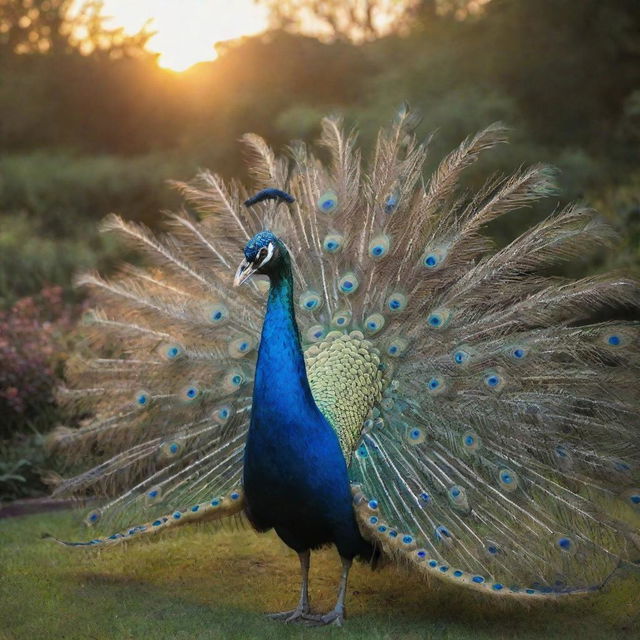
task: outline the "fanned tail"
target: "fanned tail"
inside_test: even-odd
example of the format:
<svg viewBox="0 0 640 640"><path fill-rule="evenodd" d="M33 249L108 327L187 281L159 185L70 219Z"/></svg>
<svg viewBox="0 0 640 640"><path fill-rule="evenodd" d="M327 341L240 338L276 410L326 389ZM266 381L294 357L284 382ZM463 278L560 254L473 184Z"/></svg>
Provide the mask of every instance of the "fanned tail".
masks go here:
<svg viewBox="0 0 640 640"><path fill-rule="evenodd" d="M463 571L452 567L431 555L427 549L420 546L420 540L408 533L402 531L392 523L382 519L377 501L368 499L361 491L361 487L355 484L352 488L356 518L363 537L382 550L386 556L403 561L413 570L421 574L454 584L461 585L479 592L496 596L528 600L545 599L549 597L585 595L599 590L602 585L596 585L585 588L568 588L564 587L535 589L514 584L504 584L481 575Z"/></svg>
<svg viewBox="0 0 640 640"><path fill-rule="evenodd" d="M539 164L506 177L494 177L474 195L459 189L461 173L485 151L507 139L499 123L467 139L441 162L431 179L421 179L427 148L412 131L417 118L405 107L391 127L380 132L369 168L363 166L354 132L343 134L339 118L324 119L321 142L331 157L327 167L302 143L290 148L291 162L278 157L255 135L245 136L258 195L208 172L181 189L202 218L199 222L184 213L170 217L171 234L159 238L112 215L103 225L140 248L151 261L148 269L128 267L114 280L83 276L101 306L86 319L87 344L103 351L70 362L68 401L93 416L79 430L59 429L52 439L61 450L98 458L90 469L63 482L57 493L103 493L111 497L101 510L102 522L149 521L143 534L204 517L170 509L232 491L240 482L266 282L256 279L247 287L231 290L235 268L248 237L268 227L290 250L295 281L297 318L315 401L340 435L352 482L358 485L356 512L365 537L418 570L489 593L532 598L549 594L586 593L602 584L620 562L637 558L640 547L640 324L628 318L640 308L639 283L615 273L574 280L555 276L552 270L564 262L612 244L616 235L593 211L578 205L559 210L496 252L483 228L498 218L555 192L552 170Z"/></svg>
<svg viewBox="0 0 640 640"><path fill-rule="evenodd" d="M331 150L331 166L323 168L303 146L296 149L289 190L299 203L280 217L278 231L293 251L300 290L298 321L308 354L322 353L337 332L384 371L382 392L351 441L350 478L377 507L379 523L369 537L382 545L398 545L398 531L429 561L420 569L467 586L529 597L549 593L584 593L598 587L622 560L637 558L640 498L639 373L639 323L623 319L640 309L640 287L633 280L614 273L574 280L557 277L551 270L561 263L612 244L617 235L590 209L574 205L557 212L496 252L484 229L488 223L556 192L551 169L541 164L522 169L511 176L493 178L474 195L460 190L460 174L486 150L505 141L505 128L495 124L465 141L445 159L425 186L420 180L425 151L412 132L413 120L404 108L389 130L381 132L370 166L362 170L353 135L341 133L339 120L324 121L322 144ZM337 370L318 371L313 386L323 390L322 403L330 417L344 400L346 378L365 386L352 364ZM608 321L596 322L604 311ZM344 416L357 414L351 406ZM345 429L333 418L339 433Z"/></svg>
<svg viewBox="0 0 640 640"><path fill-rule="evenodd" d="M99 537L86 541L65 541L49 534L43 534L43 538L71 548L110 548L125 542L136 541L184 525L211 522L239 514L244 510L244 496L241 488L232 491L225 496L216 497L206 502L194 505L184 510L177 510L140 525L131 526L126 530L103 537ZM88 525L92 525L100 519L100 510L94 510L88 514L85 520Z"/></svg>

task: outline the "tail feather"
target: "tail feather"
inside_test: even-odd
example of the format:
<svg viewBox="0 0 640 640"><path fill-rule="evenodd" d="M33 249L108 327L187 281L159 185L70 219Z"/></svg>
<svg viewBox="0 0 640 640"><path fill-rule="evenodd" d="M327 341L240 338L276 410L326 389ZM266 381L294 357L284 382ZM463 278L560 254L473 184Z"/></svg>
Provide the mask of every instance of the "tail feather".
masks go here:
<svg viewBox="0 0 640 640"><path fill-rule="evenodd" d="M126 530L103 537L99 537L86 541L65 541L49 534L43 534L42 538L51 540L66 547L77 548L110 548L125 542L137 541L170 529L189 524L195 524L215 521L238 514L244 510L244 496L241 489L235 489L225 496L217 497L184 510L179 510L159 517L143 524L130 527ZM100 510L91 511L85 520L89 526L97 523L100 518Z"/></svg>
<svg viewBox="0 0 640 640"><path fill-rule="evenodd" d="M246 136L255 187L290 193L292 198L259 199L250 209L243 205L249 194L239 183L224 184L219 176L204 172L195 183L180 186L199 222L185 212L169 217L170 235L161 238L111 215L104 225L142 249L152 265L144 269L127 267L112 281L89 275L82 278L100 304L83 327L87 348L102 351L70 362L68 401L93 415L79 430L58 429L51 441L77 458L98 455L89 470L60 484L59 494L89 492L113 496L103 507L103 522L155 521L153 515L232 490L240 482L266 282L231 290L233 275L247 239L266 227L278 235L290 249L295 279L297 320L309 367L337 337L358 337L359 355L377 371L370 381L350 365L319 367L316 402L337 423L350 424L349 474L367 497L356 506L363 530L372 542L422 570L480 590L522 597L590 591L638 546L640 518L640 454L638 434L640 324L627 319L640 308L640 285L622 274L590 276L576 281L554 276L555 266L612 243L616 234L590 210L576 205L560 210L496 252L484 229L489 222L555 192L552 170L539 164L506 177L494 177L474 195L459 189L461 174L486 150L506 141L505 128L498 123L467 139L444 159L425 185L421 177L428 146L416 137L414 113L403 107L392 126L379 134L370 165L362 163L354 132L343 132L338 118L323 121L321 142L331 157L327 166L301 142L290 149L291 162L279 157L256 135ZM358 378L364 400L355 411L353 395L344 391L348 376Z"/></svg>
<svg viewBox="0 0 640 640"><path fill-rule="evenodd" d="M354 506L357 521L363 537L381 550L384 556L404 563L411 569L426 576L450 583L463 586L490 595L530 601L568 595L586 595L600 590L604 583L584 588L569 588L560 585L555 588L501 583L476 573L466 572L451 566L434 555L426 548L419 546L420 540L408 533L404 533L389 520L383 518L376 500L370 500L363 495L359 486L353 486Z"/></svg>

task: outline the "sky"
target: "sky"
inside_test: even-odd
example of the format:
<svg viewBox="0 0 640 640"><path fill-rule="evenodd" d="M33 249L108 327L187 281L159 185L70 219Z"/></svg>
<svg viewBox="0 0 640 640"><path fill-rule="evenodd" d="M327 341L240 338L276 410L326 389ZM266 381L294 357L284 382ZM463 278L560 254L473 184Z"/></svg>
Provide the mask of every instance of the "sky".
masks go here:
<svg viewBox="0 0 640 640"><path fill-rule="evenodd" d="M266 29L268 21L267 11L252 0L105 0L103 14L112 18L109 26L122 26L129 34L138 31L149 18L154 19L149 28L157 33L151 39L148 45L149 50L160 54L158 63L163 67L181 71L200 61L211 60L216 57L214 43L257 33Z"/></svg>

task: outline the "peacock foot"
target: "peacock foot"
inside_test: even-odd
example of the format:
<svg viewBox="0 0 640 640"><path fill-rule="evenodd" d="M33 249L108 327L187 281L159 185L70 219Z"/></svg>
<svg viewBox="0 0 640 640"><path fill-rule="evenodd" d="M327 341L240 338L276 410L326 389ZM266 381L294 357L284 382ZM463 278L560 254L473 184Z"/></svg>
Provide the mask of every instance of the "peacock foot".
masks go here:
<svg viewBox="0 0 640 640"><path fill-rule="evenodd" d="M268 618L288 623L306 621L310 616L309 611L299 607L293 610L266 614Z"/></svg>
<svg viewBox="0 0 640 640"><path fill-rule="evenodd" d="M335 609L323 615L306 615L302 618L304 623L309 626L324 626L331 625L340 627L343 626L345 619L345 614L344 610Z"/></svg>

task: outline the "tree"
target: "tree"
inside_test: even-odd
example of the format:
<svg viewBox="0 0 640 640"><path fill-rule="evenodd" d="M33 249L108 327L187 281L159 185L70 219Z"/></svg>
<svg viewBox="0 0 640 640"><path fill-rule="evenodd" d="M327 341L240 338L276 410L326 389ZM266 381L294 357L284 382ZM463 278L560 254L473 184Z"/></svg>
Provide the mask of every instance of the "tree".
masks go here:
<svg viewBox="0 0 640 640"><path fill-rule="evenodd" d="M348 40L359 43L390 34L407 33L412 30L417 22L432 21L443 15L450 15L459 20L481 14L486 6L491 0L255 0L269 8L273 28L308 34L330 40Z"/></svg>
<svg viewBox="0 0 640 640"><path fill-rule="evenodd" d="M307 33L332 40L349 40L360 42L374 39L389 32L397 31L405 27L412 11L423 2L419 0L257 0L269 8L274 28Z"/></svg>
<svg viewBox="0 0 640 640"><path fill-rule="evenodd" d="M0 0L0 51L11 54L55 53L78 51L84 54L99 54L117 57L139 54L151 35L146 25L135 35L126 35L122 28L111 28L106 25L107 18L103 14L103 2L99 0L89 0L79 5L73 0Z"/></svg>

